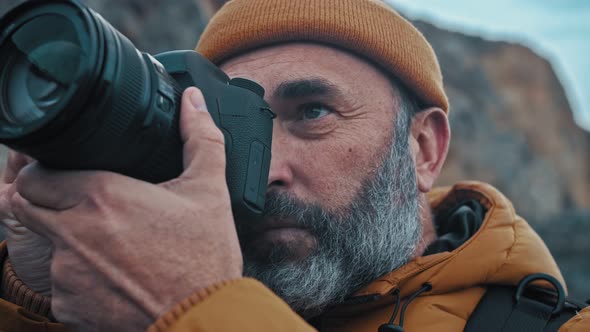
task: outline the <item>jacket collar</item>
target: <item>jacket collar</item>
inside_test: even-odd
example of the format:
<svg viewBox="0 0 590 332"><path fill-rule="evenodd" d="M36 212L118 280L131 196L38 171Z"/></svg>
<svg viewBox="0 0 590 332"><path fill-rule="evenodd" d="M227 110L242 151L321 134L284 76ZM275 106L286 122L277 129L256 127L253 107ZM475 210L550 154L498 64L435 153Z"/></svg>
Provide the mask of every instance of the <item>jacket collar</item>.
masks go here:
<svg viewBox="0 0 590 332"><path fill-rule="evenodd" d="M402 299L419 290L425 283L430 283L433 289L426 294L441 294L487 284L516 285L525 276L532 273L546 273L555 277L565 286L564 280L553 258L544 243L524 219L516 215L510 201L497 190L488 184L472 181L459 183L451 187L436 188L427 195L434 215L444 214L467 200L475 200L484 206L487 211L482 226L474 235L453 251L434 254L417 258L392 272L376 280L353 295L347 302L335 309L345 309L352 306L357 313L360 306L372 307L376 305L393 302L392 292L399 288Z"/></svg>

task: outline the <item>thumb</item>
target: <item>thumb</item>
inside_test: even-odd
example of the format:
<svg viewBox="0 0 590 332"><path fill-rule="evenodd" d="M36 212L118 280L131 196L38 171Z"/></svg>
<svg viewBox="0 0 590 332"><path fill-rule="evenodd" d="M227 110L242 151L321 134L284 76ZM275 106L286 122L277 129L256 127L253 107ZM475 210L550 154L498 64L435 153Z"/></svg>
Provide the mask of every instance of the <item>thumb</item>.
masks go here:
<svg viewBox="0 0 590 332"><path fill-rule="evenodd" d="M203 96L200 90L194 87L190 87L185 90L183 94L181 103L180 126L180 132L183 145L183 161L184 171L181 177L184 179L193 179L199 176L203 176L210 179L221 175L225 180L225 168L226 162L224 137L221 131L215 124L208 110Z"/></svg>
<svg viewBox="0 0 590 332"><path fill-rule="evenodd" d="M3 182L6 183L12 183L16 179L17 175L22 168L31 163L35 161L30 157L10 149L6 161L6 166L4 171Z"/></svg>

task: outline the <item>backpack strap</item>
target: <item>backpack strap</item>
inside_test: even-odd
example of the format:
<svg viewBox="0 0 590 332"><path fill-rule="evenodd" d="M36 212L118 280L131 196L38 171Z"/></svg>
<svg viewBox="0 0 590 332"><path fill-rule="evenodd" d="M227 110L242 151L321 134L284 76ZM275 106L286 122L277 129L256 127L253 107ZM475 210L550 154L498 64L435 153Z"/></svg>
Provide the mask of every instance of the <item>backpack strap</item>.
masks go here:
<svg viewBox="0 0 590 332"><path fill-rule="evenodd" d="M572 301L566 301L564 289L556 279L546 274L531 274L521 280L517 287L509 286L490 286L468 320L464 331L469 332L518 332L543 332L556 331L579 310L586 306ZM538 279L549 281L554 287L554 291L528 285L533 281Z"/></svg>

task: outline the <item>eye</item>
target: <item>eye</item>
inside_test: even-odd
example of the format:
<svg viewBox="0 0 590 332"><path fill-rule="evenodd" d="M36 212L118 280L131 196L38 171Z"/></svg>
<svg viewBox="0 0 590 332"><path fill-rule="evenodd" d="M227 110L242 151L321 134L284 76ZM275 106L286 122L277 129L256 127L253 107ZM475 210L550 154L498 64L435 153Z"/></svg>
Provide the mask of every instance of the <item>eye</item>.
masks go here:
<svg viewBox="0 0 590 332"><path fill-rule="evenodd" d="M308 120L312 120L321 118L332 113L332 110L325 106L321 104L307 104L301 106L300 109L301 119L305 121Z"/></svg>

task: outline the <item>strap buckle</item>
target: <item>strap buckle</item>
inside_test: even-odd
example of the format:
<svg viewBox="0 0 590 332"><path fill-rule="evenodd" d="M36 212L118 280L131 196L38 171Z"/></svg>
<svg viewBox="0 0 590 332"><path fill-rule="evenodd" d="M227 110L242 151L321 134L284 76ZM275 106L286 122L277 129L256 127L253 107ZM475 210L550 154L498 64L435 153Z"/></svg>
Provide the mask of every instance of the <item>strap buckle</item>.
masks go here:
<svg viewBox="0 0 590 332"><path fill-rule="evenodd" d="M554 315L562 311L566 300L566 296L564 288L558 280L552 276L542 273L538 273L534 274L531 274L522 279L519 283L515 295L515 299L517 304L518 304L525 291L530 283L536 280L544 280L550 283L554 288L557 294L556 302L553 310L551 315Z"/></svg>

